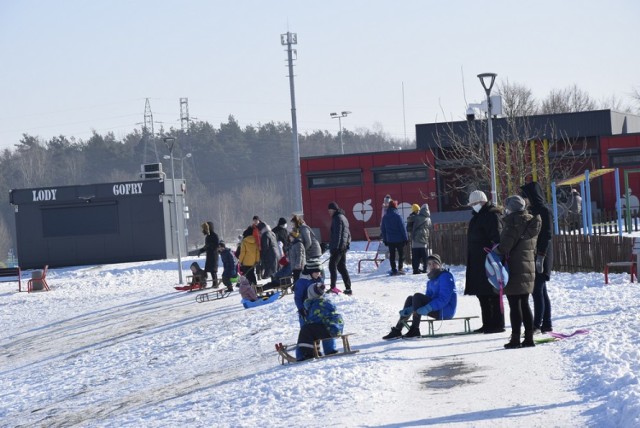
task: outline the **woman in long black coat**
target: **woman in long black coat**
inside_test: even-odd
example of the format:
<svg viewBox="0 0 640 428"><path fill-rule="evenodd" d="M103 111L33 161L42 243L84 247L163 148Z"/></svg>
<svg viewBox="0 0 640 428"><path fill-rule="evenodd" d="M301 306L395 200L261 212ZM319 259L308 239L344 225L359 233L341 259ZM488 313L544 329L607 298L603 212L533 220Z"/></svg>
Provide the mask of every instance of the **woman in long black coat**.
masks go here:
<svg viewBox="0 0 640 428"><path fill-rule="evenodd" d="M504 332L504 315L500 309L500 299L494 288L488 281L485 269L486 253L483 248L491 248L500 242L500 235L502 228L501 216L502 210L486 199L486 194L478 190L471 193L468 205L472 207L472 218L468 227L468 245L465 295L474 295L478 298L481 308L482 327L475 331L487 334Z"/></svg>
<svg viewBox="0 0 640 428"><path fill-rule="evenodd" d="M200 249L198 254L206 253L205 271L210 273L214 282L214 287L217 279L218 262L219 252L218 254L219 239L218 235L214 231L213 223L209 221L201 224L202 232L205 236L205 245Z"/></svg>

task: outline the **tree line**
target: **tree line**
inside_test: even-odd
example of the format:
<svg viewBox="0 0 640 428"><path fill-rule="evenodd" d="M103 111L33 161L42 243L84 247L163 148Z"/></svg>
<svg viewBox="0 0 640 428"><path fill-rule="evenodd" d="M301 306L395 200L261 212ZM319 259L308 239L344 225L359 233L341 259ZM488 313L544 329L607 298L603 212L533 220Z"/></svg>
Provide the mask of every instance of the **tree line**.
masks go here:
<svg viewBox="0 0 640 428"><path fill-rule="evenodd" d="M223 238L234 239L249 223L254 214L274 225L279 217L289 217L295 205L291 199L294 168L291 127L288 123L276 122L241 127L232 115L217 127L207 121L191 121L187 131L179 129L160 130L155 136L138 129L117 140L113 133L100 134L95 132L86 141L62 135L46 140L25 133L12 149L5 149L0 157L0 260L4 259L9 249L15 247L14 210L8 202L10 189L128 181L139 178L141 163L163 163L163 171L169 171L169 161L162 158L169 153L163 142L164 137L176 137L174 153L176 176L183 174L187 182L186 200L192 217L188 223L190 249L202 241L198 225L204 221L213 221L217 232ZM537 114L571 112L607 108L620 111L632 111L632 107L615 98L598 102L576 86L551 91L545 98L538 100L527 86L506 80L496 86L503 99L503 117L525 117ZM415 141L406 141L392 138L381 130L358 129L354 131L342 130L345 154L415 148ZM300 155L304 157L337 154L341 151L340 136L319 130L299 136ZM486 158L486 148L483 144L485 133L481 132L457 146L461 158ZM460 178L465 189L486 178L486 170L478 174ZM526 166L525 155L517 154L517 165ZM632 100L639 106L640 92L632 93ZM527 168L512 172L521 176ZM523 146L517 151L524 154L527 148ZM469 153L469 145L476 154Z"/></svg>
<svg viewBox="0 0 640 428"><path fill-rule="evenodd" d="M295 205L291 198L294 177L292 132L289 123L271 123L241 127L232 115L228 120L217 127L206 121L192 121L187 131L178 129L162 130L155 136L141 130L135 130L119 140L112 133L100 134L96 132L86 141L60 135L47 140L25 134L12 150L5 148L0 158L0 255L0 261L5 259L10 248L15 249L14 211L9 202L9 189L89 184L138 180L142 163L162 163L164 172L170 177L170 161L163 158L170 153L162 138L174 136L174 168L177 179L183 174L187 184L186 200L190 213L188 228L190 249L202 242L199 225L204 221L213 221L217 232L222 238L233 239L247 226L256 214L274 226L279 217L290 218ZM371 152L416 147L413 141L408 143L392 138L381 131L375 132L362 129L354 131L343 130L344 153ZM339 135L333 135L326 131L317 131L299 136L300 155L304 157L338 154L341 148Z"/></svg>

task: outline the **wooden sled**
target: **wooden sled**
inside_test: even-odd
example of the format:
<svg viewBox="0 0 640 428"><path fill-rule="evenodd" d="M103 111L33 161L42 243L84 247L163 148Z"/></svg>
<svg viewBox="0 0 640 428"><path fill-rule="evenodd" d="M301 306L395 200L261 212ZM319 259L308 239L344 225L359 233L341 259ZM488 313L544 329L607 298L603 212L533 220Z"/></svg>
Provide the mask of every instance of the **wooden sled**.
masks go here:
<svg viewBox="0 0 640 428"><path fill-rule="evenodd" d="M349 336L356 334L354 333L349 333L336 337L342 339L343 349L335 354L325 355L320 355L320 351L319 351L322 341L327 339L321 339L314 341L314 357L303 361L297 361L296 357L290 354L289 350L295 349L297 346L296 344L290 345L284 345L281 343L276 343L275 348L279 356L279 360L282 365L302 362L312 361L316 359L328 358L338 356L349 355L354 354L359 352L359 350L352 350L349 341Z"/></svg>
<svg viewBox="0 0 640 428"><path fill-rule="evenodd" d="M207 293L199 294L201 295L196 296L196 302L201 303L210 301L214 300L218 300L227 297L232 293L225 288L220 288Z"/></svg>

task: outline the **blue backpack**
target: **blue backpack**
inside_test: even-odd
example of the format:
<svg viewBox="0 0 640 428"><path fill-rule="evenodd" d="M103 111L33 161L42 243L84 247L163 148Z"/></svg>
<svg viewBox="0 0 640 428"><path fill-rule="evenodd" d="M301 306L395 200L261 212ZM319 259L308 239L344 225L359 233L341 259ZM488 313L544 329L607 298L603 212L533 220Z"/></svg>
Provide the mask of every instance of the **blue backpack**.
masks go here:
<svg viewBox="0 0 640 428"><path fill-rule="evenodd" d="M504 264L499 256L489 248L484 248L487 253L485 261L485 269L488 280L498 293L502 296L502 291L508 282L509 278L509 274L508 267Z"/></svg>

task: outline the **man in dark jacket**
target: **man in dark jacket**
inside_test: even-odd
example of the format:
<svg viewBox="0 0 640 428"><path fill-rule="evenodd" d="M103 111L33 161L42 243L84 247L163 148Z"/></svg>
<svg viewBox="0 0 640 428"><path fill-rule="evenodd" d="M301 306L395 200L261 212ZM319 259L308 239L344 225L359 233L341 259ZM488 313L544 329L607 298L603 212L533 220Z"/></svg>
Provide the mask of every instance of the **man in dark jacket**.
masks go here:
<svg viewBox="0 0 640 428"><path fill-rule="evenodd" d="M336 290L337 272L341 273L345 288L344 293L348 295L352 294L350 277L346 265L346 254L350 246L351 238L348 220L346 218L342 209L341 210L335 201L328 204L328 212L332 219L330 231L330 241L329 248L330 254L329 265L331 290Z"/></svg>
<svg viewBox="0 0 640 428"><path fill-rule="evenodd" d="M282 244L282 249L286 256L288 249L289 245L287 225L286 219L281 217L278 222L277 226L272 229L272 231L275 235L278 242Z"/></svg>
<svg viewBox="0 0 640 428"><path fill-rule="evenodd" d="M480 303L481 308L482 326L475 331L487 334L504 332L504 316L500 308L500 298L488 280L485 269L486 253L483 248L491 248L500 242L500 235L502 228L502 223L500 218L501 210L488 201L486 194L478 189L470 193L468 205L472 208L472 216L468 228L468 248L465 291L465 295L476 295Z"/></svg>
<svg viewBox="0 0 640 428"><path fill-rule="evenodd" d="M550 277L553 261L552 228L552 217L551 210L546 206L541 186L536 182L531 182L521 187L522 193L522 197L527 200L531 214L540 216L542 222L540 232L537 239L536 252L536 270L534 288L532 293L534 304L534 309L533 322L534 332L539 331L543 333L553 331L551 319L551 306L546 284Z"/></svg>
<svg viewBox="0 0 640 428"><path fill-rule="evenodd" d="M213 281L213 285L215 286L217 281L218 259L219 255L218 251L219 241L218 235L214 231L214 227L212 222L209 221L201 224L202 232L205 236L205 245L199 250L198 255L206 252L205 271L211 274Z"/></svg>
<svg viewBox="0 0 640 428"><path fill-rule="evenodd" d="M404 248L405 244L408 240L408 238L404 223L397 209L397 202L392 200L389 204L386 212L382 220L381 227L381 235L384 243L389 249L390 253L391 275L399 275L398 269L402 270L404 254ZM398 261L396 266L396 250L398 254Z"/></svg>
<svg viewBox="0 0 640 428"><path fill-rule="evenodd" d="M267 224L260 222L257 227L260 232L260 262L263 270L262 273L262 278L269 278L277 272L278 268L278 262L282 256L276 237Z"/></svg>

